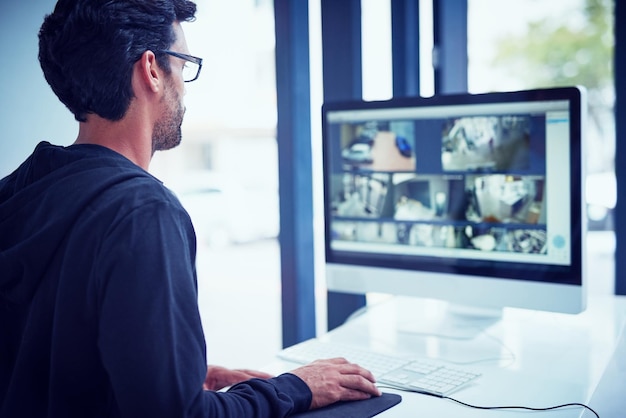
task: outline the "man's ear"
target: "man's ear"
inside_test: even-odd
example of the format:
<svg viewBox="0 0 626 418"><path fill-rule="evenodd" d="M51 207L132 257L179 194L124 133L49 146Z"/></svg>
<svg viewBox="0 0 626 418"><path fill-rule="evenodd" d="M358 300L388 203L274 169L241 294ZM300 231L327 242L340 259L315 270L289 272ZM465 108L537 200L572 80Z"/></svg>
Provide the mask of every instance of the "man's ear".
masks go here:
<svg viewBox="0 0 626 418"><path fill-rule="evenodd" d="M157 62L154 52L148 50L144 52L135 67L135 71L138 71L139 78L144 86L154 92L158 92L161 88L163 77L163 72Z"/></svg>

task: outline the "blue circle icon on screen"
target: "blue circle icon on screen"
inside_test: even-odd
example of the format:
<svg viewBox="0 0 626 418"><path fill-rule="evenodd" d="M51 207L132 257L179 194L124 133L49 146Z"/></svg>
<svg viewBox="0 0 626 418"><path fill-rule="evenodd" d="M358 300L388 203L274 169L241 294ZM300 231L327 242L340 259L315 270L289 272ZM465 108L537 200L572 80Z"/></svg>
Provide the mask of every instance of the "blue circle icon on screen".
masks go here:
<svg viewBox="0 0 626 418"><path fill-rule="evenodd" d="M556 235L553 239L553 243L554 247L560 249L564 248L565 244L565 239L564 237L560 235Z"/></svg>

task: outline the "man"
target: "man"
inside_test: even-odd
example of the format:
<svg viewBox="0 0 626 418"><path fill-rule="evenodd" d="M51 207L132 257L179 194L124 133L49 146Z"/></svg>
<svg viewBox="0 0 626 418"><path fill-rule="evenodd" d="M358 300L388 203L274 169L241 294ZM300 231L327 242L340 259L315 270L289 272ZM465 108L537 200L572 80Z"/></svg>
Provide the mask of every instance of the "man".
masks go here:
<svg viewBox="0 0 626 418"><path fill-rule="evenodd" d="M195 238L189 217L173 194L147 172L153 152L179 145L184 111L184 81L192 81L200 74L201 60L189 54L181 23L194 19L196 4L186 0L59 0L53 13L46 17L39 34L41 66L50 86L79 122L78 136L73 146L61 147L42 142L17 170L0 182L0 417L279 417L344 400L364 399L380 394L371 373L342 359L321 360L276 377L253 371L233 370L206 365L204 338L196 301ZM232 385L228 392L215 391Z"/></svg>

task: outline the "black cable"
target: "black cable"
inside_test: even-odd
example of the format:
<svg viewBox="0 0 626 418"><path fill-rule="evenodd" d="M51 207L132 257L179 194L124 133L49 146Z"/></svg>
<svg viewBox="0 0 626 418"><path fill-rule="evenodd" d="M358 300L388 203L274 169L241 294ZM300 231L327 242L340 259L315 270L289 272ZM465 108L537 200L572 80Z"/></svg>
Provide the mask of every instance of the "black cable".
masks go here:
<svg viewBox="0 0 626 418"><path fill-rule="evenodd" d="M510 406L480 406L469 404L451 397L439 395L425 391L413 389L402 388L392 385L378 384L377 387L387 387L393 389L412 392L453 401L461 405L475 409L486 410L493 410L516 409L535 411L545 411L569 407L573 407L577 406L588 410L594 414L598 418L600 418L597 412L586 404L578 403L567 403L565 404L547 407L542 407Z"/></svg>
<svg viewBox="0 0 626 418"><path fill-rule="evenodd" d="M448 399L453 401L464 406L476 409L487 410L517 409L527 410L534 411L545 411L563 408L576 406L584 408L590 411L598 418L600 418L597 412L587 405L580 403L570 403L548 407L539 408L535 407L515 406L499 406L489 407L472 405L458 400L447 396L442 396L443 399Z"/></svg>

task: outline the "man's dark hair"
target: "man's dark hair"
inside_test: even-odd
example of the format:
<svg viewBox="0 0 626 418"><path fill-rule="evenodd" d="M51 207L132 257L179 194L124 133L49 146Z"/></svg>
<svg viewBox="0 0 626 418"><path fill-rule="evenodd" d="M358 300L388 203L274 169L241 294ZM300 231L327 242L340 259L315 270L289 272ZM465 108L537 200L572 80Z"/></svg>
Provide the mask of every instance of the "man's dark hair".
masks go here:
<svg viewBox="0 0 626 418"><path fill-rule="evenodd" d="M170 47L176 41L172 25L176 21L193 21L196 11L196 3L186 0L59 0L52 14L46 16L39 32L39 60L46 79L54 92L74 115L77 121L85 122L88 114L92 113L113 121L120 120L126 113L133 95L131 80L134 65L145 51L150 50L156 54L158 63L166 72L170 71L168 56L160 52Z"/></svg>

